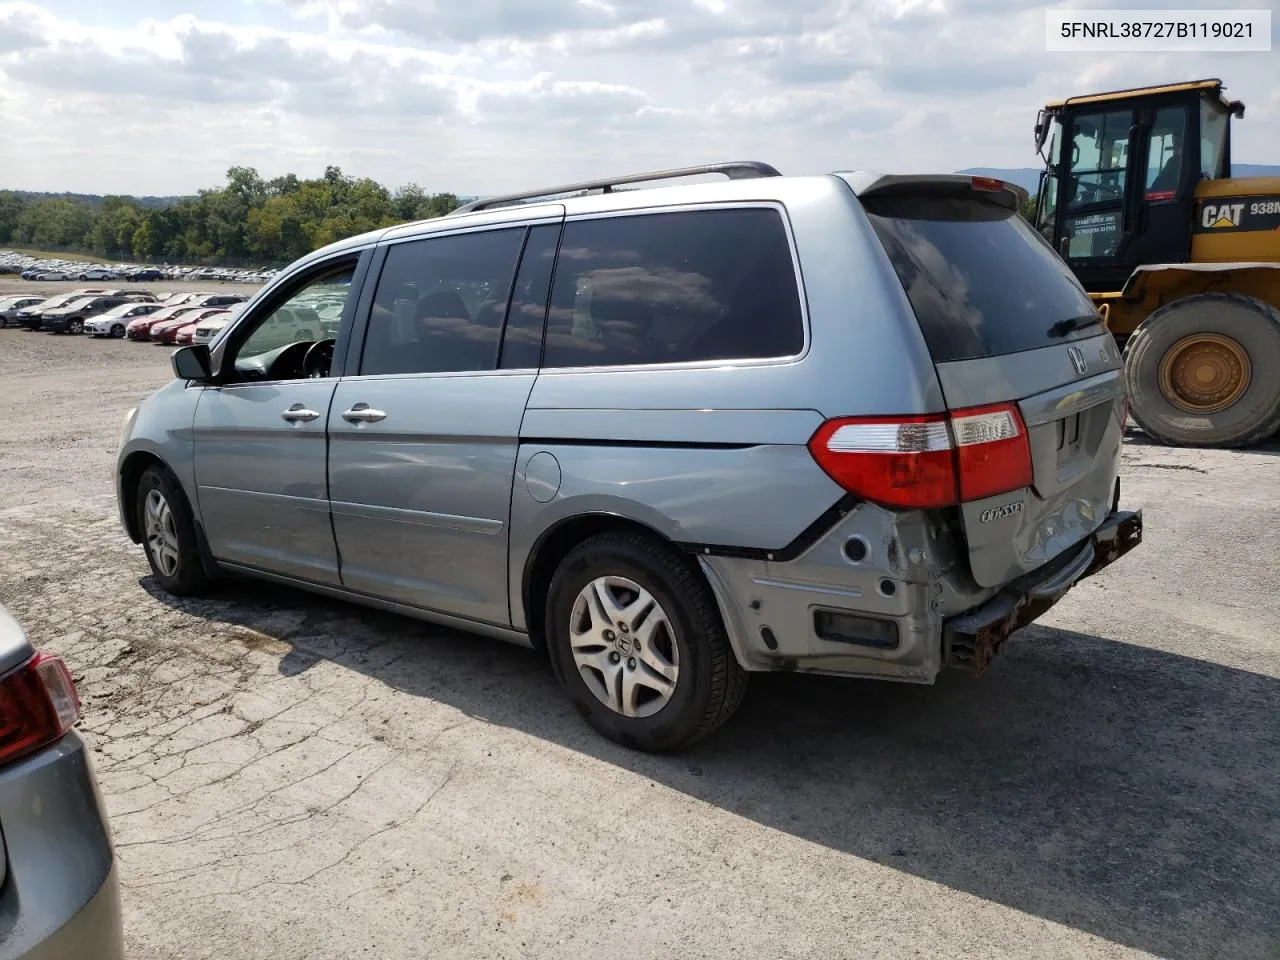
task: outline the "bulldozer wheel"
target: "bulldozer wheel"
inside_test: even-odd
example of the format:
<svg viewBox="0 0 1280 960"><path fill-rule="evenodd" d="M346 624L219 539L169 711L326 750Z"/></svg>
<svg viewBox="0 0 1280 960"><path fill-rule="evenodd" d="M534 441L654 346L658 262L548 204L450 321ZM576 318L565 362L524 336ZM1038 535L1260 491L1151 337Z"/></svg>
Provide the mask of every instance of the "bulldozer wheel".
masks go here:
<svg viewBox="0 0 1280 960"><path fill-rule="evenodd" d="M1259 299L1231 293L1205 293L1177 300L1152 313L1128 339L1125 352L1125 376L1132 416L1147 434L1157 441L1174 446L1242 447L1264 440L1280 429L1280 311Z"/></svg>

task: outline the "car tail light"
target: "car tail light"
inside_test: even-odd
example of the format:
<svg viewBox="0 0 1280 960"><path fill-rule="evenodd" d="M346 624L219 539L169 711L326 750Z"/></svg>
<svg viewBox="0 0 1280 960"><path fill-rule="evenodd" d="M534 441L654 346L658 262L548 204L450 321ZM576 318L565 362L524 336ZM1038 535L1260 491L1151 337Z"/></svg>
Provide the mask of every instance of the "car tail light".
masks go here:
<svg viewBox="0 0 1280 960"><path fill-rule="evenodd" d="M1002 180L994 178L971 176L971 184L974 189L986 192L998 192L1003 190L1007 187Z"/></svg>
<svg viewBox="0 0 1280 960"><path fill-rule="evenodd" d="M1028 436L1016 405L1005 404L954 411L949 415L831 419L821 426L808 444L817 464L846 490L886 506L921 509L938 508L990 497L1032 484L1032 466Z"/></svg>
<svg viewBox="0 0 1280 960"><path fill-rule="evenodd" d="M38 653L0 681L0 764L11 762L62 737L80 719L80 702L70 673L61 658L48 654Z"/></svg>
<svg viewBox="0 0 1280 960"><path fill-rule="evenodd" d="M1032 481L1032 464L1028 436L1017 407L1006 404L959 411L951 415L951 426L956 445L960 500L966 502L982 499L1029 486Z"/></svg>

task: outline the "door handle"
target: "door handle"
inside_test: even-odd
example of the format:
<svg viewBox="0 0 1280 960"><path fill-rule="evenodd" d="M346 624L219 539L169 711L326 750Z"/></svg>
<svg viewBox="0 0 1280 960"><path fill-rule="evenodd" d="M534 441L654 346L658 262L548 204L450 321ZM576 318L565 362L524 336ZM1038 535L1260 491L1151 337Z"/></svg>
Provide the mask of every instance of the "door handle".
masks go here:
<svg viewBox="0 0 1280 960"><path fill-rule="evenodd" d="M343 418L351 423L371 423L383 420L387 416L385 412L372 408L367 403L358 403L342 413Z"/></svg>
<svg viewBox="0 0 1280 960"><path fill-rule="evenodd" d="M308 422L313 421L320 417L319 412L309 409L303 403L295 403L281 413L282 419L291 422Z"/></svg>

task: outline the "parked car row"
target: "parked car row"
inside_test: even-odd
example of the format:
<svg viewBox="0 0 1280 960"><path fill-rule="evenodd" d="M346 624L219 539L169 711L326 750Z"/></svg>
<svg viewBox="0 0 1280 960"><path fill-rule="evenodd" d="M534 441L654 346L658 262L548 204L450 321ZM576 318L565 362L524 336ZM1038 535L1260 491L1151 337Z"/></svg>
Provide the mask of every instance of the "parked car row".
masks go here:
<svg viewBox="0 0 1280 960"><path fill-rule="evenodd" d="M247 299L244 295L210 292L174 293L163 298L145 291L127 291L105 288L82 288L47 298L18 296L0 299L0 327L19 326L27 329L76 334L183 344L210 341ZM205 333L204 340L195 341L197 322Z"/></svg>
<svg viewBox="0 0 1280 960"><path fill-rule="evenodd" d="M69 280L96 281L154 282L163 280L192 282L215 281L246 283L265 283L275 276L276 271L266 270L160 265L116 264L93 264L54 258L39 258L9 250L0 250L0 273L17 273L23 280L44 281L65 281Z"/></svg>

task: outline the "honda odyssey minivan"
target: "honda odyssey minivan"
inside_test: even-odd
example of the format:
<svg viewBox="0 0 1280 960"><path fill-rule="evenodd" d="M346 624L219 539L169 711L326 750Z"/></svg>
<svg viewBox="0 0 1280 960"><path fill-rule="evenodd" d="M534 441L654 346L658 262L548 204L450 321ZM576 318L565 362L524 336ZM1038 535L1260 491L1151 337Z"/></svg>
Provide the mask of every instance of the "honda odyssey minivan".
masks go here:
<svg viewBox="0 0 1280 960"><path fill-rule="evenodd" d="M569 697L604 736L645 750L675 749L710 733L735 711L751 671L788 670L929 684L947 666L982 672L1007 637L1141 541L1141 513L1121 511L1118 472L1126 411L1118 349L1071 271L1017 213L1023 190L988 178L859 174L785 178L763 163L735 163L604 180L478 201L442 218L375 231L316 251L276 276L216 341L175 352L175 380L127 416L117 472L122 522L165 590L190 595L226 572L255 576L529 645L546 652ZM333 337L299 320L336 301L344 305Z"/></svg>

